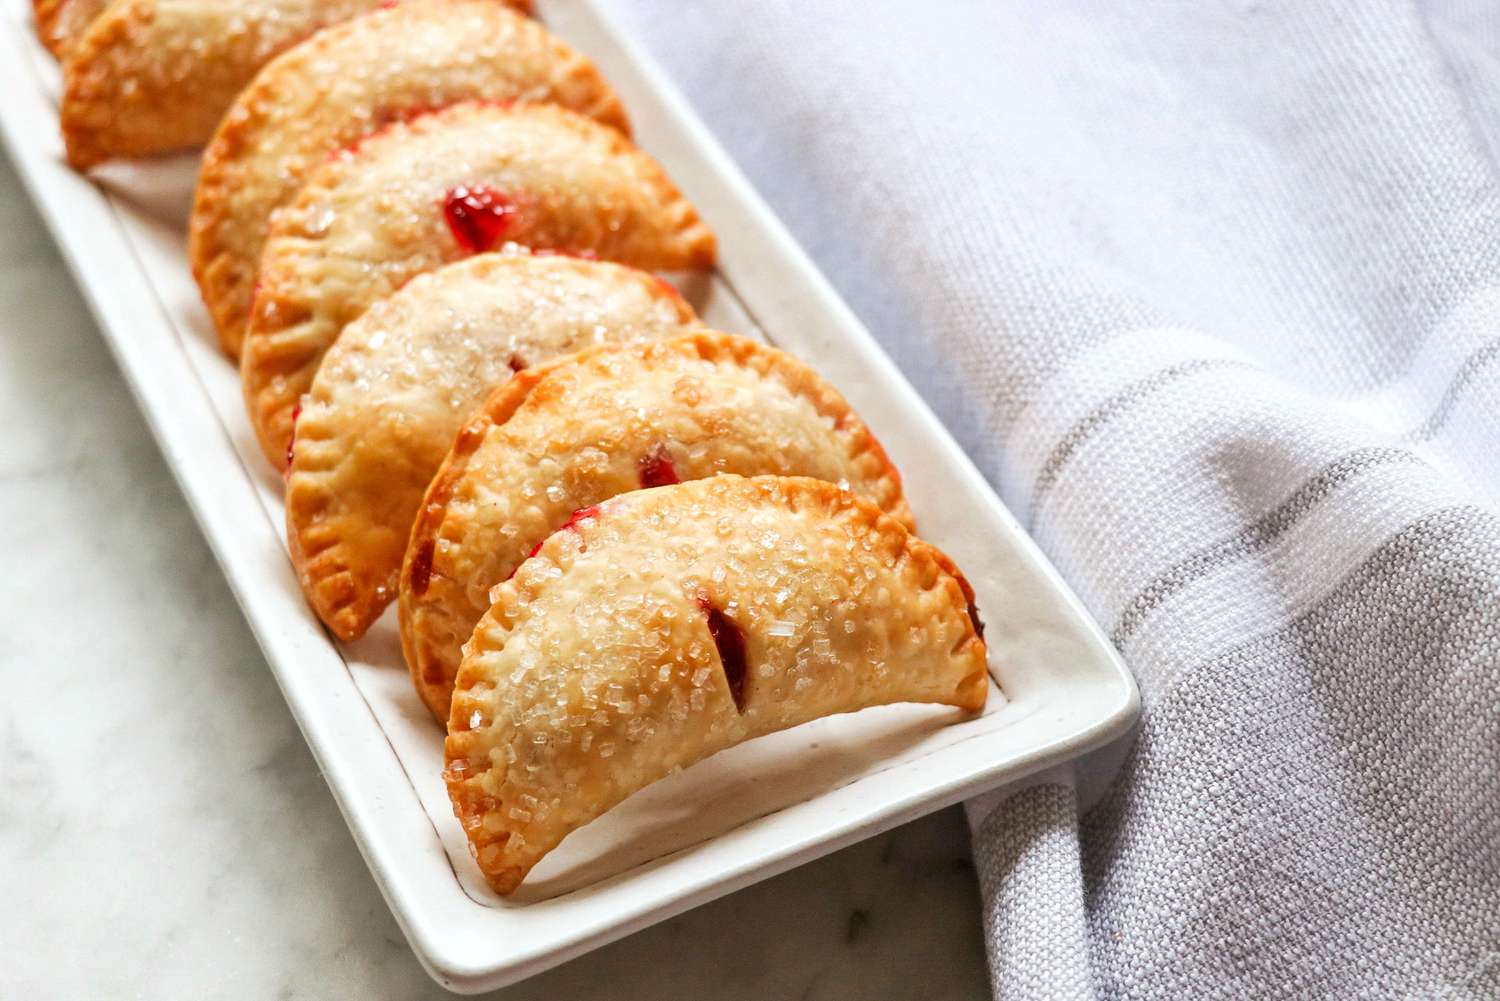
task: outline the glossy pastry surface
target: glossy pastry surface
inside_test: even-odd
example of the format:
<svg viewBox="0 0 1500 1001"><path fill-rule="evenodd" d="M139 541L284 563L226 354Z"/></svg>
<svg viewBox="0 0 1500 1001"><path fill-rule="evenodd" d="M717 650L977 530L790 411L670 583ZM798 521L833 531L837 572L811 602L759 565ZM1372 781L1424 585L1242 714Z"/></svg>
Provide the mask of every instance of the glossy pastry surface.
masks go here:
<svg viewBox="0 0 1500 1001"><path fill-rule="evenodd" d="M274 216L265 249L241 362L242 382L251 422L267 460L284 468L295 410L325 352L349 322L417 275L462 258L510 244L588 254L653 270L707 266L713 262L714 237L659 165L613 129L556 106L465 103L392 126L317 169L294 201Z"/></svg>
<svg viewBox="0 0 1500 1001"><path fill-rule="evenodd" d="M311 172L336 151L393 122L467 99L556 103L624 131L629 129L621 102L589 61L530 19L493 0L406 0L322 30L266 65L230 107L205 152L190 227L190 252L194 274L227 354L238 356L255 278L271 213L294 197Z"/></svg>
<svg viewBox="0 0 1500 1001"><path fill-rule="evenodd" d="M360 636L396 594L396 581L411 528L426 489L464 423L487 394L518 371L585 347L615 341L663 338L695 327L694 312L671 287L646 273L617 264L562 257L482 254L420 276L349 324L323 360L299 416L286 485L287 532L291 551L305 594L325 623L343 640Z"/></svg>
<svg viewBox="0 0 1500 1001"><path fill-rule="evenodd" d="M509 894L562 838L652 782L741 741L824 716L892 702L934 702L978 712L987 693L986 655L968 585L947 558L871 506L823 480L721 476L619 496L579 515L495 591L493 604L474 632L458 676L445 751L448 791L480 868L495 891Z"/></svg>

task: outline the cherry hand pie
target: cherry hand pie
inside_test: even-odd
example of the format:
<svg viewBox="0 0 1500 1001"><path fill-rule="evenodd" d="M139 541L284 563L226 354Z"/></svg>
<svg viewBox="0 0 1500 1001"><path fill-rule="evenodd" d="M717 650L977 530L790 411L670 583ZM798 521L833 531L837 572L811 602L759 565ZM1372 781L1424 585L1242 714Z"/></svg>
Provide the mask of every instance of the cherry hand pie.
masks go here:
<svg viewBox="0 0 1500 1001"><path fill-rule="evenodd" d="M714 237L660 167L615 130L551 104L500 106L471 101L394 125L318 168L296 199L272 218L242 355L241 370L248 411L265 456L278 466L284 465L295 407L310 384L320 359L346 324L416 275L454 260L509 244L596 255L649 269L676 269L710 265L714 254Z"/></svg>
<svg viewBox="0 0 1500 1001"><path fill-rule="evenodd" d="M943 703L978 712L987 696L986 654L968 584L946 557L869 504L826 482L811 479L723 476L623 495L579 513L500 587L468 646L457 679L445 751L448 792L478 864L493 889L508 894L563 838L655 780L747 739L830 715L893 702Z"/></svg>
<svg viewBox="0 0 1500 1001"><path fill-rule="evenodd" d="M491 0L408 0L323 30L268 64L232 105L205 153L190 228L190 252L195 276L227 353L238 356L257 266L272 212L293 198L308 174L334 150L346 147L388 123L469 98L557 103L628 132L623 106L591 62L548 33L541 25Z"/></svg>
<svg viewBox="0 0 1500 1001"><path fill-rule="evenodd" d="M55 57L61 59L107 5L107 0L32 0L37 37Z"/></svg>
<svg viewBox="0 0 1500 1001"><path fill-rule="evenodd" d="M887 512L899 524L911 526L898 475L869 431L833 386L787 354L743 338L707 331L653 343L606 346L524 371L494 393L464 430L430 487L411 537L401 581L401 632L416 689L438 718L445 719L462 648L489 603L490 588L509 577L536 546L574 512L628 491L729 473L811 476L835 482Z"/></svg>
<svg viewBox="0 0 1500 1001"><path fill-rule="evenodd" d="M318 29L380 6L383 0L116 0L107 4L66 52L60 118L69 161L80 170L114 157L137 157L200 145L212 135L226 109L264 63Z"/></svg>
<svg viewBox="0 0 1500 1001"><path fill-rule="evenodd" d="M564 257L490 253L418 277L345 328L323 360L298 418L286 488L287 529L291 552L305 593L323 621L343 640L361 636L393 597L410 531L428 484L477 404L515 371L588 346L614 341L661 338L696 327L695 314L670 286L646 273L620 265Z"/></svg>

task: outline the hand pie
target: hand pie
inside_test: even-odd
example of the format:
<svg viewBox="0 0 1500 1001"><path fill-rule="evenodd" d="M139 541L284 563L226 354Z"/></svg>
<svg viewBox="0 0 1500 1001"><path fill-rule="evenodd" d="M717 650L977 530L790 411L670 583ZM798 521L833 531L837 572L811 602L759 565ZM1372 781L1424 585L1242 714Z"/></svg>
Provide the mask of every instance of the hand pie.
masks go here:
<svg viewBox="0 0 1500 1001"><path fill-rule="evenodd" d="M487 393L518 370L578 349L610 341L659 338L684 332L697 324L692 310L667 284L626 266L554 256L484 254L419 277L348 325L324 358L298 418L286 488L287 531L292 555L304 590L319 616L342 640L361 636L394 596L407 541L423 495L461 427Z"/></svg>
<svg viewBox="0 0 1500 1001"><path fill-rule="evenodd" d="M471 102L422 116L368 138L353 153L330 160L313 173L299 196L272 219L243 350L241 370L248 411L266 457L283 467L295 408L311 381L323 353L346 324L414 276L448 262L509 243L574 252L585 251L647 269L678 269L712 263L714 236L656 163L614 130L575 113L550 105L498 106Z"/></svg>
<svg viewBox="0 0 1500 1001"><path fill-rule="evenodd" d="M502 585L473 635L458 675L445 750L447 789L480 868L497 893L513 892L533 866L569 834L659 778L745 740L826 716L894 702L946 703L973 712L983 708L987 692L986 654L968 584L949 560L871 505L821 480L729 475L623 495L579 513Z"/></svg>
<svg viewBox="0 0 1500 1001"><path fill-rule="evenodd" d="M444 720L463 645L488 606L491 587L508 578L538 544L575 511L635 489L704 478L718 473L804 475L835 482L871 502L907 528L912 525L897 473L867 428L833 386L787 354L743 338L705 331L656 343L601 347L522 372L492 395L463 431L429 488L409 544L401 582L401 633L414 684L435 715Z"/></svg>
<svg viewBox="0 0 1500 1001"><path fill-rule="evenodd" d="M190 226L190 254L195 275L226 352L237 358L270 213L294 197L307 175L333 151L345 147L390 122L465 99L514 100L556 103L628 132L622 104L591 63L536 23L491 0L408 0L326 29L270 62L232 105L206 151Z"/></svg>
<svg viewBox="0 0 1500 1001"><path fill-rule="evenodd" d="M116 0L107 4L66 52L60 118L69 161L80 170L114 157L137 157L200 145L212 135L226 109L264 63L320 28L381 6L384 0ZM530 4L522 0L514 5L527 9Z"/></svg>
<svg viewBox="0 0 1500 1001"><path fill-rule="evenodd" d="M107 6L107 0L33 0L34 15L38 37L50 52L59 59L63 58L71 46L86 30L89 25Z"/></svg>

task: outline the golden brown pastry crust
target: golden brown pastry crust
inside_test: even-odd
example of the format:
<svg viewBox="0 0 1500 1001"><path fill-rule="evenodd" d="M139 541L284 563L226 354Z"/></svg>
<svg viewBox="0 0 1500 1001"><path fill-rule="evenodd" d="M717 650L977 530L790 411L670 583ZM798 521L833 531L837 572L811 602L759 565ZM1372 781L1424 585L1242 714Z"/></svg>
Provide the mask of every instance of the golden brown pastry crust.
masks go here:
<svg viewBox="0 0 1500 1001"><path fill-rule="evenodd" d="M33 0L36 31L39 38L49 51L57 58L62 59L74 42L85 33L89 25L107 6L109 0Z"/></svg>
<svg viewBox="0 0 1500 1001"><path fill-rule="evenodd" d="M385 0L114 0L97 16L67 53L60 118L69 161L80 170L112 158L144 156L197 146L209 140L228 106L267 61L318 29L379 7Z"/></svg>
<svg viewBox="0 0 1500 1001"><path fill-rule="evenodd" d="M362 634L393 598L411 527L429 482L476 405L515 371L599 343L668 337L695 327L695 313L670 286L646 273L621 265L553 256L483 254L418 277L395 294L375 304L345 330L323 360L300 415L286 486L287 532L294 564L309 602L337 636L348 641Z"/></svg>
<svg viewBox="0 0 1500 1001"><path fill-rule="evenodd" d="M978 712L987 695L986 651L972 612L972 591L948 559L867 503L821 480L720 476L616 497L556 534L503 585L476 629L459 672L445 749L447 787L477 862L493 890L508 894L561 839L655 780L741 741L825 716L893 702L943 703Z"/></svg>
<svg viewBox="0 0 1500 1001"><path fill-rule="evenodd" d="M408 0L394 7L372 12L323 30L269 62L229 108L206 150L190 225L190 256L195 277L227 353L237 358L270 213L294 197L304 180L332 151L349 146L380 127L423 111L470 99L558 103L628 133L628 122L619 99L591 63L536 23L492 0Z"/></svg>
<svg viewBox="0 0 1500 1001"><path fill-rule="evenodd" d="M721 473L803 475L841 483L910 529L911 519L897 473L877 441L839 393L812 370L785 353L740 337L705 330L659 342L591 349L521 373L493 393L465 427L429 487L412 531L400 584L401 635L416 690L438 718L445 720L463 646L488 604L490 588L509 577L531 549L576 510L655 482L696 479Z"/></svg>
<svg viewBox="0 0 1500 1001"><path fill-rule="evenodd" d="M503 239L528 247L594 251L600 257L655 270L705 266L713 261L714 237L657 164L613 129L556 106L465 103L392 126L316 170L295 201L274 215L262 262L241 361L243 388L252 425L268 461L283 468L295 409L324 352L347 323L414 276L484 248L461 244L455 212L470 213L479 192L490 206L505 206L480 221L504 225Z"/></svg>

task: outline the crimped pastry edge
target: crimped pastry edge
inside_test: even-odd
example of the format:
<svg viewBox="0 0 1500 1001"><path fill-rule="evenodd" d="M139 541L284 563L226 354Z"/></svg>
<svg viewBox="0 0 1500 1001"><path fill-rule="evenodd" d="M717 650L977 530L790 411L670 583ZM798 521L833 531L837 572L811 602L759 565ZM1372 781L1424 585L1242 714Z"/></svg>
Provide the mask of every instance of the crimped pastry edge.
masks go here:
<svg viewBox="0 0 1500 1001"><path fill-rule="evenodd" d="M435 110L366 137L349 156L331 159L310 176L297 198L272 220L272 233L261 262L256 305L247 328L241 360L241 381L248 415L262 453L275 468L285 469L284 449L291 436L278 434L295 404L295 398L259 399L270 392L279 379L316 371L317 363L263 364L263 356L300 355L293 331L304 329L311 320L301 307L300 294L305 285L290 281L284 289L279 276L267 269L277 232L283 225L305 245L311 242L306 234L296 234L295 225L311 206L322 203L363 161L360 155L379 145L403 143L468 116L489 113L546 115L570 130L606 141L610 156L639 156L650 169L650 179L663 206L673 209L679 216L673 235L681 244L682 258L663 263L664 269L711 267L715 252L715 238L688 199L675 186L659 163L616 131L555 105L500 105L470 101ZM277 326L257 326L256 318L266 312L279 318Z"/></svg>
<svg viewBox="0 0 1500 1001"><path fill-rule="evenodd" d="M313 549L311 515L335 505L338 494L326 477L316 475L330 470L298 469L295 462L288 469L285 493L285 523L289 549L304 595L322 622L342 640L356 639L366 631L387 606L360 592L353 575L349 542L343 539ZM498 270L509 268L516 256L487 252L421 275L402 289L371 306L355 324L367 318L376 319L400 297L424 294L422 290L441 281L444 272L451 270L465 280L485 280ZM697 316L681 296L645 272L614 262L586 261L558 256L554 265L586 272L601 268L615 270L647 287L657 301L671 302L682 324L696 323ZM303 437L318 425L299 424L297 443L331 442L338 436Z"/></svg>
<svg viewBox="0 0 1500 1001"><path fill-rule="evenodd" d="M814 478L763 476L750 478L725 474L679 485L704 489L713 481L739 480L747 489L786 503L793 512L805 503L817 504L832 515L851 510L869 532L899 540L917 572L925 578L931 570L931 582L922 588L942 587L949 606L958 610L969 624L965 637L952 649L954 654L968 647L977 657L978 668L964 679L950 704L970 714L982 711L988 692L987 654L974 605L972 588L947 555L911 533L872 504L829 483ZM478 779L499 767L492 762L472 768L483 732L454 724L462 708L456 701L444 745L444 779L454 811L475 859L492 890L504 896L514 892L541 856L515 864L485 865L482 860L486 847L503 847L511 834L510 829L485 830L483 816L502 808L505 802L482 792ZM475 665L497 631L486 628L505 601L499 596L477 628L455 684L456 693L488 681ZM533 559L547 560L565 575L567 569L556 557L571 558L571 551L549 540ZM556 579L547 575L528 576L533 598ZM523 586L514 577L496 588L514 594ZM460 759L467 766L459 773L451 765ZM627 500L634 495L628 493L613 500Z"/></svg>
<svg viewBox="0 0 1500 1001"><path fill-rule="evenodd" d="M192 273L219 337L221 349L231 358L239 357L248 318L234 308L238 283L230 276L218 277L226 264L238 258L235 250L223 239L248 167L241 155L274 119L287 79L306 72L309 64L328 57L328 52L359 41L358 36L378 24L412 15L411 6L382 7L324 28L268 61L227 111L205 148L189 221L189 259ZM548 41L569 53L577 69L587 70L599 87L601 104L582 113L629 136L630 124L622 101L591 60L537 24ZM457 104L470 103L466 100L409 112L389 120L359 138L358 142L384 129ZM530 14L531 0L476 0L482 5L521 15ZM455 0L455 7L468 5L462 0ZM303 179L310 180L315 169Z"/></svg>
<svg viewBox="0 0 1500 1001"><path fill-rule="evenodd" d="M431 482L412 529L399 581L399 624L403 651L415 689L433 714L441 720L446 719L450 690L426 680L430 671L447 675L447 664L417 630L410 581L414 559L428 547L435 549L456 487L467 474L469 463L492 427L506 423L524 403L534 388L553 372L566 366L581 364L603 352L632 349L633 345L601 345L524 370L493 391L456 437L455 444ZM788 353L741 336L707 329L649 343L652 350L685 350L709 362L733 361L769 378L774 373L792 391L811 402L821 416L831 418L848 442L851 465L867 470L866 482L885 484L880 507L906 530L914 531L915 523L902 491L900 474L874 435L837 388L804 363ZM436 608L424 603L424 614L435 614Z"/></svg>

